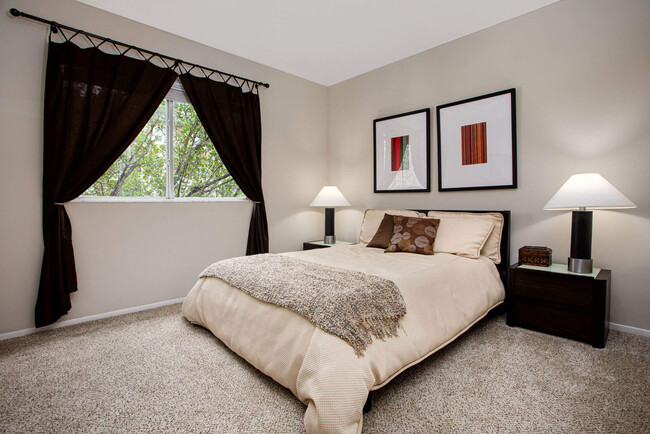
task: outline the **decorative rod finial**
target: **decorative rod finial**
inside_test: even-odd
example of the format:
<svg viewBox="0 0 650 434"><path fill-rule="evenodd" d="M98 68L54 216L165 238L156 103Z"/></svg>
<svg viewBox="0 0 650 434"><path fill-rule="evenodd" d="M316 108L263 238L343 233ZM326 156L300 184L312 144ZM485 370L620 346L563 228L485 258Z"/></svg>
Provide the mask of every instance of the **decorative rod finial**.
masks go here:
<svg viewBox="0 0 650 434"><path fill-rule="evenodd" d="M11 8L9 12L10 12L11 15L15 17L19 17L21 14L21 12L15 8Z"/></svg>

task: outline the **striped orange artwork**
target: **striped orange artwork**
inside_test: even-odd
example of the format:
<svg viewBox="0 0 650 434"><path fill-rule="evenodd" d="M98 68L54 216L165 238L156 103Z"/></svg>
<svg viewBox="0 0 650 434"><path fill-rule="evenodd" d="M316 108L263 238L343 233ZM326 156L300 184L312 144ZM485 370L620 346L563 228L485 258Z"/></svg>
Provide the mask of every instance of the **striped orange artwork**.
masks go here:
<svg viewBox="0 0 650 434"><path fill-rule="evenodd" d="M463 126L461 127L462 147L462 165L484 164L487 163L486 122Z"/></svg>

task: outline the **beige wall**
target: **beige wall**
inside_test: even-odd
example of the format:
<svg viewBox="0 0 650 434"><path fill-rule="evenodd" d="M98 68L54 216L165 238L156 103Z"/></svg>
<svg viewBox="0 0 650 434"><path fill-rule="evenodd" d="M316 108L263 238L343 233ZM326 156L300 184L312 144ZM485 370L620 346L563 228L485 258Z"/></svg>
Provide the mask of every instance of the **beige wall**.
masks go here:
<svg viewBox="0 0 650 434"><path fill-rule="evenodd" d="M613 275L611 322L650 330L650 268L647 264L650 253L650 96L650 3L646 0L563 0L539 10L336 85L329 89L329 180L340 188L355 208L339 212L338 237L351 240L357 238L362 209L372 207L396 207L454 209L511 209L513 222L511 252L514 263L518 248L524 245L543 245L551 247L555 261L566 263L570 240L570 212L542 211L543 206L571 174L598 171L637 205L638 209L594 212L593 256L596 267L611 268ZM517 91L517 112L519 189L437 193L437 163L435 106L512 87ZM372 119L427 107L431 108L432 174L432 193L373 194L372 147Z"/></svg>
<svg viewBox="0 0 650 434"><path fill-rule="evenodd" d="M337 211L338 239L356 240L362 211L368 207L451 208L496 208L513 210L512 254L515 259L517 248L527 244L551 246L559 263L569 254L570 213L540 210L570 174L587 171L600 172L639 206L636 210L595 212L593 254L597 266L613 269L612 322L650 330L650 273L645 263L650 254L650 199L648 194L650 151L650 3L646 0L563 0L558 3L332 87L327 88L69 0L23 0L19 2L0 0L3 13L11 7L202 64L270 83L272 88L261 90L263 133L263 178L269 218L271 251L299 250L301 242L322 236L323 212L306 206L325 183L337 184L354 207ZM248 202L213 203L75 203L67 206L73 225L79 283L67 320L185 296L205 264L244 253L250 210ZM46 30L43 25L2 15L0 24L0 191L0 333L32 327L42 252L41 230L42 101ZM519 189L514 190L438 193L435 139L435 105L512 87L517 89ZM423 194L372 194L372 119L425 107L432 108L432 193Z"/></svg>
<svg viewBox="0 0 650 434"><path fill-rule="evenodd" d="M2 67L0 74L0 327L0 333L33 327L33 313L42 256L41 211L42 153L42 108L43 76L47 27L27 20L10 18L6 12L13 6L26 12L190 61L269 83L271 87L261 91L263 142L263 181L269 220L271 251L299 250L303 240L316 239L322 235L322 213L307 206L327 180L327 88L296 77L116 16L71 0L28 0L14 1L0 0L0 56ZM199 272L212 261L244 254L251 208L250 202L214 203L75 203L67 206L72 223L80 291L72 295L72 309L65 320L183 297L194 283Z"/></svg>

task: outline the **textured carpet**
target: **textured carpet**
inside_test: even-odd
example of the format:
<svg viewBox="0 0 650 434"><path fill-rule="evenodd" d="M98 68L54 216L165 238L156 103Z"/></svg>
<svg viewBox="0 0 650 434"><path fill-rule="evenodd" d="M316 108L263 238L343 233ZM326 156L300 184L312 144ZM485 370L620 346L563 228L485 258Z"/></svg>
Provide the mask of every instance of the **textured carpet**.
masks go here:
<svg viewBox="0 0 650 434"><path fill-rule="evenodd" d="M305 407L289 392L239 358L204 329L188 324L180 314L180 305L175 305L73 326L0 342L0 432L302 432ZM504 317L489 317L442 351L400 375L386 387L374 393L373 410L364 416L364 432L603 432L650 433L650 338L611 331L606 349L594 349L588 345L505 325Z"/></svg>

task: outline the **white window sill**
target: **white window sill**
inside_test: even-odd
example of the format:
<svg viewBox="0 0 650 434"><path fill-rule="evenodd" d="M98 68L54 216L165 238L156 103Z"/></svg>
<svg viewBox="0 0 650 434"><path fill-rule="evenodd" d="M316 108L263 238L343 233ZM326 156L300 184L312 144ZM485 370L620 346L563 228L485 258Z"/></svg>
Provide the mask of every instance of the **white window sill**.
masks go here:
<svg viewBox="0 0 650 434"><path fill-rule="evenodd" d="M195 197L175 198L171 199L156 197L122 197L100 196L81 196L67 203L152 203L193 203L191 202L210 203L237 202L252 202L247 198L237 198Z"/></svg>

